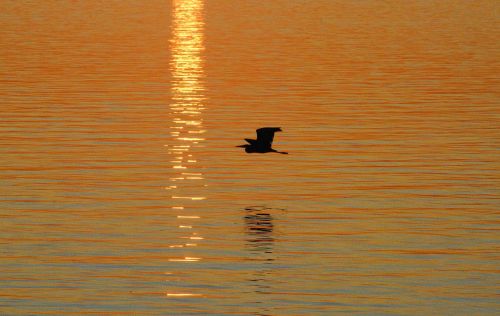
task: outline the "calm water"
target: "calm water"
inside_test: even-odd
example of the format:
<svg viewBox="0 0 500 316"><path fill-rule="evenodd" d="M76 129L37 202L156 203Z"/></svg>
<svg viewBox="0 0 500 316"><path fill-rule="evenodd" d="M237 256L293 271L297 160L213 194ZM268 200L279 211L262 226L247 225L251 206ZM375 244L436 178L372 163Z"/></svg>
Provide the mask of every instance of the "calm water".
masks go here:
<svg viewBox="0 0 500 316"><path fill-rule="evenodd" d="M498 1L306 1L300 0L48 1L5 1L0 2L0 181L0 315L82 314L119 315L491 315L499 313L499 84ZM275 147L291 154L247 155L237 146L262 126L280 126L284 130L275 137Z"/></svg>

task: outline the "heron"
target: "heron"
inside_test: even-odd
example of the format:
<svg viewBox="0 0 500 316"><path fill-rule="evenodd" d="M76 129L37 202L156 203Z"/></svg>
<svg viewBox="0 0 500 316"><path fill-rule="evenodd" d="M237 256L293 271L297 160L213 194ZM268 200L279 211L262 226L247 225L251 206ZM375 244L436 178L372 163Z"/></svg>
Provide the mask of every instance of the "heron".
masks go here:
<svg viewBox="0 0 500 316"><path fill-rule="evenodd" d="M245 153L264 153L273 152L283 154L289 154L285 152L278 151L272 148L272 144L274 137L275 132L280 132L282 131L280 127L264 127L256 130L257 136L257 140L245 138L248 143L243 145L235 146L238 147L245 148Z"/></svg>

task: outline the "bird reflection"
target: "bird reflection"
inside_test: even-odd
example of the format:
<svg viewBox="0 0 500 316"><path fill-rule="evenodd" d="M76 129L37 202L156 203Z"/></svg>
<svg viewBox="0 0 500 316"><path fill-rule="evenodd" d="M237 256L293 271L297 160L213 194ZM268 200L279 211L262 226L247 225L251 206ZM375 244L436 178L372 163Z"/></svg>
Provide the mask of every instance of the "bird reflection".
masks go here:
<svg viewBox="0 0 500 316"><path fill-rule="evenodd" d="M245 208L246 214L244 218L247 236L247 244L253 252L271 254L273 249L274 238L272 234L274 229L273 218L270 214L268 209L264 207L254 206Z"/></svg>
<svg viewBox="0 0 500 316"><path fill-rule="evenodd" d="M270 208L263 206L251 206L244 209L245 213L243 219L245 224L246 240L246 247L249 253L249 259L252 264L252 273L248 280L251 291L258 295L253 303L259 308L255 315L270 316L269 306L265 303L270 299L266 296L273 292L273 284L277 281L272 279L275 273L275 268L274 264L275 260L274 248L275 236L275 220L271 213L278 211L282 211L282 209Z"/></svg>

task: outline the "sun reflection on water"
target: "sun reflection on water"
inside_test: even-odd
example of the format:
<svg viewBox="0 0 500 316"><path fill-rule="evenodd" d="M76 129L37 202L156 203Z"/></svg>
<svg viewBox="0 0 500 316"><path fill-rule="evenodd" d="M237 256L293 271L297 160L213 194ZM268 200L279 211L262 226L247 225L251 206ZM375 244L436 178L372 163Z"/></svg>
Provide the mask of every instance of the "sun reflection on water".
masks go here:
<svg viewBox="0 0 500 316"><path fill-rule="evenodd" d="M204 140L203 114L205 97L203 61L203 0L173 0L173 32L171 42L172 59L170 65L172 76L172 101L170 108L172 118L170 129L170 134L172 138L172 145L168 146L168 152L171 157L172 175L170 179L172 184L164 188L171 191L172 209L176 214L177 224L180 234L178 244L170 245L170 248L177 248L181 251L186 248L192 248L198 246L191 241L203 241L204 237L195 232L196 228L196 221L202 217L191 213L197 208L192 205L207 198L199 194L203 185L204 176L197 168L197 160L193 153L194 149L201 147ZM172 262L192 263L202 260L188 252L178 252L168 260ZM167 293L167 296L180 297L197 296L201 294L185 293Z"/></svg>

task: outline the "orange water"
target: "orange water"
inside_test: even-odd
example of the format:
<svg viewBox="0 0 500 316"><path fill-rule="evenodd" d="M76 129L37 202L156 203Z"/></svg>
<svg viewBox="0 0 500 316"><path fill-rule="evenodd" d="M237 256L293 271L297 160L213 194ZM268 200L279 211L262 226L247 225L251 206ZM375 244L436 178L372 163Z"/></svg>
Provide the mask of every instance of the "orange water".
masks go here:
<svg viewBox="0 0 500 316"><path fill-rule="evenodd" d="M0 315L54 314L181 315L490 315L498 313L499 257L499 34L498 1L248 1L244 0L104 1L0 1L0 224ZM274 147L291 154L248 155L235 146L254 136L255 128L282 126L283 132L276 135Z"/></svg>

